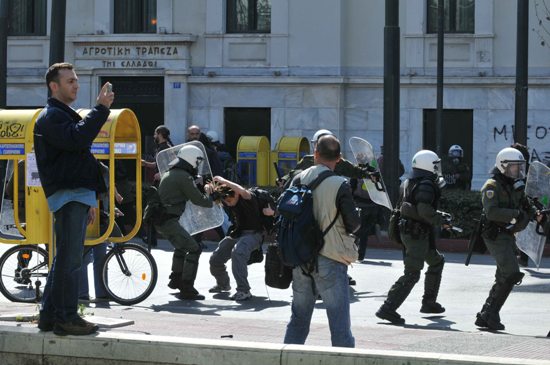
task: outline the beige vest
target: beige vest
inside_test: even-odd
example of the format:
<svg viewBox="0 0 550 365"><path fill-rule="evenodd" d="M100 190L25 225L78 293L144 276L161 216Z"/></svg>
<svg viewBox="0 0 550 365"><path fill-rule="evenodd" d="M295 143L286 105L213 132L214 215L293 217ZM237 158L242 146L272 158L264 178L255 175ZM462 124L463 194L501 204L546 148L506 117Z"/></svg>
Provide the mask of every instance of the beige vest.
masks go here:
<svg viewBox="0 0 550 365"><path fill-rule="evenodd" d="M340 213L337 220L333 226L324 237L324 245L320 254L328 258L342 263L348 265L357 260L358 256L357 247L354 242L354 238L346 233L342 215ZM313 192L313 205L314 215L322 231L326 229L334 219L337 212L336 201L337 193L345 178L338 176L332 176L325 179ZM320 173L329 169L323 165L316 165L303 171L300 175L301 183L308 184L314 180Z"/></svg>

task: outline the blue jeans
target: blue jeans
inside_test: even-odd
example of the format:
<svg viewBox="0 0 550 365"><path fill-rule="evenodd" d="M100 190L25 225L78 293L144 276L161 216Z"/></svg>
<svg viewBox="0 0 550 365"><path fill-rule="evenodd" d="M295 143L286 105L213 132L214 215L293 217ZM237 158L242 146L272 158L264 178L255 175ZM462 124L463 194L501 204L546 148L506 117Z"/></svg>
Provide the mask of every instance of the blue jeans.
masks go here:
<svg viewBox="0 0 550 365"><path fill-rule="evenodd" d="M250 257L251 252L259 248L262 241L262 236L259 232L249 231L242 231L240 238L234 238L227 236L219 242L217 249L213 252L209 260L211 273L216 279L217 285L224 286L230 285L230 280L226 268L226 263L230 258L232 261L232 272L237 284L237 291L246 292L250 292L250 286L247 278L248 272L247 263Z"/></svg>
<svg viewBox="0 0 550 365"><path fill-rule="evenodd" d="M102 298L108 297L102 279L102 264L107 252L108 243L102 243L94 246L90 249L84 257L80 275L79 290L79 298L83 298L89 297L88 265L93 262L95 297Z"/></svg>
<svg viewBox="0 0 550 365"><path fill-rule="evenodd" d="M77 309L78 305L79 281L87 222L89 206L78 202L69 202L54 213L54 224L56 247L56 253L44 290L40 315L43 320L59 322L63 323L75 320L78 316Z"/></svg>
<svg viewBox="0 0 550 365"><path fill-rule="evenodd" d="M319 255L318 260L318 271L311 272L311 276L305 275L300 267L296 267L293 271L293 290L292 313L284 339L284 344L304 344L309 332L312 314L318 294L320 295L326 308L331 335L332 346L355 348L355 340L351 332L349 285L346 265Z"/></svg>

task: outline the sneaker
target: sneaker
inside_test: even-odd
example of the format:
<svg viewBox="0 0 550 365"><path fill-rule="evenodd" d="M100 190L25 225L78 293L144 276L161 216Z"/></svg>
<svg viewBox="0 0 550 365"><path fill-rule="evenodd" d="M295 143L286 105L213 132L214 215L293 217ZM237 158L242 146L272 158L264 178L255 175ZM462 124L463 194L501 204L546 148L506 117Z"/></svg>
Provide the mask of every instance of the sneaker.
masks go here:
<svg viewBox="0 0 550 365"><path fill-rule="evenodd" d="M99 327L96 325L79 317L73 321L62 323L58 322L54 324L53 331L55 334L60 336L71 335L87 335L92 334L98 331Z"/></svg>
<svg viewBox="0 0 550 365"><path fill-rule="evenodd" d="M247 292L237 291L234 295L229 298L236 301L244 301L249 299L253 297L252 296L250 292Z"/></svg>
<svg viewBox="0 0 550 365"><path fill-rule="evenodd" d="M392 323L392 324L396 324L401 325L405 323L405 320L394 310L389 307L385 304L383 304L375 314L378 318L386 320Z"/></svg>
<svg viewBox="0 0 550 365"><path fill-rule="evenodd" d="M208 290L211 293L217 293L226 292L231 290L231 286L229 284L227 285L220 285L218 284Z"/></svg>

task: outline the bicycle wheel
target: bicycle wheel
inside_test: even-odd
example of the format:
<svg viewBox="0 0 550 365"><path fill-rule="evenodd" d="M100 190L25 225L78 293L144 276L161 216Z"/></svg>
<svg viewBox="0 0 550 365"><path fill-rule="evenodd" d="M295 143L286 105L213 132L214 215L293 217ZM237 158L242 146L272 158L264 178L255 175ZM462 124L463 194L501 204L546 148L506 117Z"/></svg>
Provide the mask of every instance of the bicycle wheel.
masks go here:
<svg viewBox="0 0 550 365"><path fill-rule="evenodd" d="M107 292L112 299L119 304L128 305L139 303L148 297L153 291L157 281L158 273L156 263L152 255L143 247L137 244L128 243L124 244L115 244L113 248L108 252L105 258L102 271L102 280Z"/></svg>
<svg viewBox="0 0 550 365"><path fill-rule="evenodd" d="M24 245L12 247L0 257L0 292L11 301L18 302L33 303L41 300L42 295L48 274L48 255L47 251L36 245ZM37 283L38 285L38 299L37 296Z"/></svg>

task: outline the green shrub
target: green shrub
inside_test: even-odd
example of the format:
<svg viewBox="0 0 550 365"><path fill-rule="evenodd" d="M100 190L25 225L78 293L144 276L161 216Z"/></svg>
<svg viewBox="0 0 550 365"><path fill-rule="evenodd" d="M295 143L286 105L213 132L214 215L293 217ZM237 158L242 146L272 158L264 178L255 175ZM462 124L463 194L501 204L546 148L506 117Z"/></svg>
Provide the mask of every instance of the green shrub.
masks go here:
<svg viewBox="0 0 550 365"><path fill-rule="evenodd" d="M475 228L476 222L479 218L482 210L480 191L445 190L444 188L440 202L440 210L450 213L453 217L453 225L462 228L464 231L460 234L453 236L456 238L469 238L471 233Z"/></svg>

